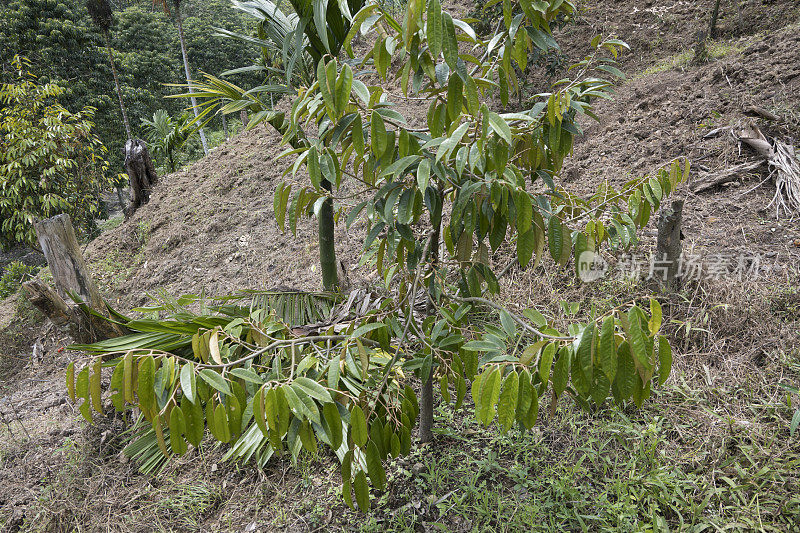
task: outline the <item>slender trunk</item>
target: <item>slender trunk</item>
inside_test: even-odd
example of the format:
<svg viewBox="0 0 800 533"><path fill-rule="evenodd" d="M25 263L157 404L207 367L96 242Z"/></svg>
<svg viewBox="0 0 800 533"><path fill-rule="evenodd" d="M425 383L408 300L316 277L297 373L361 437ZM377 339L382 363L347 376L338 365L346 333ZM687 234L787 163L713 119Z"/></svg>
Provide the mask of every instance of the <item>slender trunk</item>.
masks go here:
<svg viewBox="0 0 800 533"><path fill-rule="evenodd" d="M419 405L420 405L420 420L419 431L421 443L427 443L433 441L433 411L434 407L433 396L433 369L427 381L423 383ZM438 212L433 214L433 219L434 232L431 240L430 251L430 258L429 263L431 267L432 274L434 277L439 261L439 255L441 224L441 208ZM429 296L427 304L427 311L430 313L434 312L433 300L434 296L432 293L433 281L428 284ZM418 267L422 268L422 264Z"/></svg>
<svg viewBox="0 0 800 533"><path fill-rule="evenodd" d="M190 92L195 92L191 82L191 76L189 67L187 51L186 51L184 35L182 24L182 19L179 7L176 6L175 12L183 61L188 88ZM199 132L204 153L206 156L208 153L208 147L206 137L203 128L200 128ZM192 95L191 100L195 117L196 119L199 114L196 98Z"/></svg>
<svg viewBox="0 0 800 533"><path fill-rule="evenodd" d="M319 238L320 260L322 275L323 286L325 290L337 290L339 285L335 248L333 201L328 197L322 204L318 217L319 229ZM328 180L324 180L322 184L325 190L332 192L332 185Z"/></svg>
<svg viewBox="0 0 800 533"><path fill-rule="evenodd" d="M126 140L130 140L132 138L132 134L126 109L124 103L121 87L118 76L113 57L111 45L110 35L108 31L103 32L105 38L108 55L119 103L127 138ZM126 203L120 187L115 187L120 203L120 208L124 211L126 207Z"/></svg>
<svg viewBox="0 0 800 533"><path fill-rule="evenodd" d="M228 140L229 134L228 130L228 126L226 118L226 115L223 113L221 116L223 128L224 136L225 140Z"/></svg>
<svg viewBox="0 0 800 533"><path fill-rule="evenodd" d="M720 0L716 0L712 11L709 32L709 37L713 39L715 37L717 20L719 14Z"/></svg>
<svg viewBox="0 0 800 533"><path fill-rule="evenodd" d="M132 139L132 134L126 110L123 99L122 92L117 73L111 47L110 35L109 35L108 31L104 31L104 37L105 37L108 55L119 103L124 125L126 131L127 139Z"/></svg>

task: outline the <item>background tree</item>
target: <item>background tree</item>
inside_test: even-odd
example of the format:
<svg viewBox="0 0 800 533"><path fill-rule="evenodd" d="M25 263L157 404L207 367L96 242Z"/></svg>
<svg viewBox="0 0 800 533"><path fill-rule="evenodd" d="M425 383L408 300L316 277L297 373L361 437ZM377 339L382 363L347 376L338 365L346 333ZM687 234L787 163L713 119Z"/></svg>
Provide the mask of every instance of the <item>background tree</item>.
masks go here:
<svg viewBox="0 0 800 533"><path fill-rule="evenodd" d="M187 86L192 92L192 79L186 47L181 10L181 0L172 0L175 14L175 20L178 31L180 45ZM208 154L208 146L203 127L200 127L199 132L204 154ZM153 0L154 5L159 2L163 7L165 12L169 13L169 9L167 0ZM199 114L196 98L192 97L192 106L196 119Z"/></svg>
<svg viewBox="0 0 800 533"><path fill-rule="evenodd" d="M113 168L122 168L123 150L127 136L116 99L105 37L93 23L83 0L9 0L0 4L0 80L13 81L16 73L10 62L16 52L31 59L30 71L37 75L40 83L55 82L66 89L59 101L68 109L95 108L95 132L109 149L107 157ZM184 106L177 100L164 100L164 96L175 92L167 84L186 79L181 57L174 53L180 45L172 20L162 10L152 10L152 0L130 0L112 3L114 22L110 35L112 52L129 122L134 128L144 118L151 118L156 109L165 108L171 116L180 116ZM191 65L200 71L228 70L258 60L258 50L251 45L238 40L215 38L210 35L217 26L244 34L250 33L254 26L251 18L232 8L228 0L183 0L181 5L187 53ZM234 75L231 79L249 86L261 85L262 78L251 71ZM184 148L188 159L195 159L204 153L196 135ZM215 121L206 126L206 133L221 126Z"/></svg>
<svg viewBox="0 0 800 533"><path fill-rule="evenodd" d="M101 191L111 186L104 146L93 132L93 108L87 107L77 113L72 113L59 104L58 99L66 91L55 83L40 84L28 70L29 64L25 59L17 57L12 63L18 70L16 79L0 87L0 209L0 242L4 247L18 243L34 244L36 237L33 227L34 220L65 212L71 216L77 229L89 234L101 209Z"/></svg>
<svg viewBox="0 0 800 533"><path fill-rule="evenodd" d="M114 61L110 35L110 30L113 20L113 15L110 4L107 0L88 0L86 4L87 9L94 23L101 31L105 39L109 62L113 77L125 129L128 139L132 138L131 130L125 106L117 72Z"/></svg>

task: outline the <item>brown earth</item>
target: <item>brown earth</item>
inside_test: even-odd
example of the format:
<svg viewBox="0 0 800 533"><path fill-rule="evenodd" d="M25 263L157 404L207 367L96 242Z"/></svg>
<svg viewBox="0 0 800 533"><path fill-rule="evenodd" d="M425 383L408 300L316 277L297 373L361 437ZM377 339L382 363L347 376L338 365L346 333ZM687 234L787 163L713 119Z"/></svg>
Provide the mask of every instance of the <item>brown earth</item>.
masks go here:
<svg viewBox="0 0 800 533"><path fill-rule="evenodd" d="M306 464L299 471L280 461L263 472L219 463L222 451L212 448L173 462L162 475L152 478L137 474L135 464L119 460L121 422L105 420L90 428L81 422L65 396L62 369L79 354L63 349L71 342L22 301L6 300L1 313L15 317L0 333L0 521L6 529L147 531L155 529L240 531L261 521L283 530L300 531L331 528L357 529L359 521L332 491L338 483L332 469ZM753 156L743 147L741 156L729 135L703 139L710 130L742 121L744 104L757 104L784 118L779 124L764 124L767 131L796 146L800 133L800 1L742 1L743 28L738 27L738 15L729 2L724 2L715 60L699 66L689 62L697 31L706 27L711 1L582 1L578 24L561 30L562 49L580 51L596 32L616 33L634 48L622 63L632 79L619 87L615 100L598 105L599 124L585 122L586 133L563 171L568 187L589 193L603 178L616 183L651 172L676 157L689 157L695 169L713 173ZM129 220L96 238L85 250L97 278L114 304L127 311L160 292L221 294L243 289L286 285L312 289L320 286L314 219L301 219L296 236L277 230L271 197L280 179L302 184L303 178L282 177L291 161L276 158L282 151L277 134L261 127L232 139L186 170L164 177L150 201ZM742 379L797 342L798 301L789 288L798 286L800 226L766 208L775 190L770 182L748 191L766 177L764 169L733 184L698 195L685 191L685 246L704 254L757 254L763 258L763 277L744 288L735 283L696 289L742 310L735 320L694 302L675 302L671 317L683 322L703 313L719 328L714 335L687 334L683 360L675 364L693 376L701 374L706 363L718 369L717 382ZM605 287L584 291L559 274L544 276L513 270L503 281L505 297L523 305L536 304L555 313L559 299L605 297ZM352 283L368 281L369 271L357 267L364 227L357 224L349 232L337 225L337 252L347 265ZM759 329L759 321L769 312L796 314L789 322ZM693 413L683 415L697 418L697 432L712 431L718 422ZM423 105L411 101L402 107L420 121ZM653 244L651 228L643 237L645 250Z"/></svg>

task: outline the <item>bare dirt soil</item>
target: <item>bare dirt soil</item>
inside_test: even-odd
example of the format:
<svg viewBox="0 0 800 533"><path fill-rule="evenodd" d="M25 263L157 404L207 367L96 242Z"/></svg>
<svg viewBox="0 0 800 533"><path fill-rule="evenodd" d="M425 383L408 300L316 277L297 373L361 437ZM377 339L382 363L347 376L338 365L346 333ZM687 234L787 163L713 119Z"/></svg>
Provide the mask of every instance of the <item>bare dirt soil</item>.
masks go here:
<svg viewBox="0 0 800 533"><path fill-rule="evenodd" d="M136 465L121 458L121 420L97 420L93 427L83 423L66 397L62 376L67 363L81 355L65 349L71 341L18 296L0 304L0 525L7 531L273 531L388 529L395 513L417 513L413 529L434 530L437 520L453 531L516 529L496 522L447 516L429 501L413 457L393 466L394 484L369 522L347 509L336 492L339 481L329 457L306 458L297 468L278 460L265 470L220 462L224 450L210 446L171 462L163 473L152 478L138 473ZM665 314L678 355L672 387L647 413L665 413L669 436L662 453L688 471L713 470L715 486L734 476L726 454L747 441L756 470L781 464L796 474L773 478L763 487L784 504L766 503L754 518L787 532L800 516L797 439L789 441L785 411L778 411L786 369L797 365L800 315L800 225L768 208L774 189L764 167L731 183L700 194L684 189L685 248L704 257L759 257L758 275L739 282L732 271L718 279L691 284L683 293L666 298ZM694 168L692 181L754 157L746 148L739 149L727 133L704 139L707 132L744 121L746 105L757 105L781 117L780 122L760 122L765 131L797 146L800 135L800 1L758 0L723 2L719 34L708 46L713 59L700 65L691 62L697 32L707 27L712 1L588 1L581 2L577 23L559 30L562 47L573 60L585 53L588 40L598 32L614 33L631 44L632 52L621 60L630 80L620 85L615 100L599 104L600 123L589 122L562 174L567 187L589 193L604 178L617 184L652 171L675 158L688 157ZM285 286L312 289L320 287L315 219L301 219L295 236L277 229L271 198L280 180L303 183L303 177L282 176L292 161L280 158L280 138L263 126L232 139L187 169L163 178L150 199L133 217L95 239L84 248L94 274L113 305L127 311L160 294L221 294L243 289ZM619 296L638 297L646 291L643 285L606 284L578 287L569 274L512 271L503 280L503 297L519 305L537 305L556 317L560 301L610 301ZM337 225L337 252L346 265L352 285L370 281L370 271L358 265L363 227ZM537 434L555 463L569 461L579 439L557 418ZM483 450L489 439L458 418L444 423L455 434L437 437L441 462L468 447L455 432L468 432ZM653 226L644 232L642 251L653 247ZM412 102L406 108L418 121L425 108ZM742 517L720 504L720 516ZM513 487L511 478L500 476L498 483ZM594 480L578 476L575 481L591 486ZM457 10L466 14L472 7L459 4ZM739 399L763 398L763 405Z"/></svg>

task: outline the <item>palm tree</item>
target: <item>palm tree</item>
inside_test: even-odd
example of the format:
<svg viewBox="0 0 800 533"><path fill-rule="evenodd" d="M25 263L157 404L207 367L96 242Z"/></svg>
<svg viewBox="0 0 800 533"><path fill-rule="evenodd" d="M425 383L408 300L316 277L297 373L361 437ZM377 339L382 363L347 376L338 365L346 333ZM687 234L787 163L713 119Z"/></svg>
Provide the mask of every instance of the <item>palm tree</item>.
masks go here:
<svg viewBox="0 0 800 533"><path fill-rule="evenodd" d="M182 21L182 17L180 9L182 0L172 0L175 12L175 18L178 31L187 85L190 91L193 92L193 88L184 35ZM203 128L199 128L199 132L204 153L208 155L208 147L206 137ZM167 0L153 0L153 5L160 4L166 13L170 13ZM191 101L196 119L199 113L196 99L192 96Z"/></svg>
<svg viewBox="0 0 800 533"><path fill-rule="evenodd" d="M86 5L87 9L94 23L101 31L105 40L110 64L125 128L127 139L132 139L132 134L126 110L124 105L121 87L119 81L113 57L110 36L110 27L113 21L113 14L108 0L87 0Z"/></svg>

